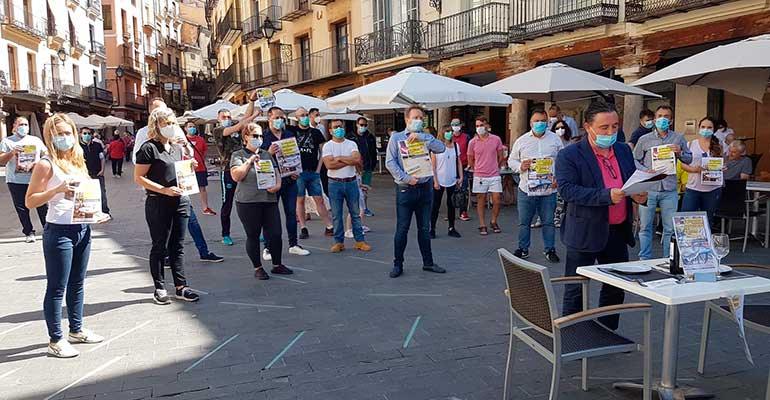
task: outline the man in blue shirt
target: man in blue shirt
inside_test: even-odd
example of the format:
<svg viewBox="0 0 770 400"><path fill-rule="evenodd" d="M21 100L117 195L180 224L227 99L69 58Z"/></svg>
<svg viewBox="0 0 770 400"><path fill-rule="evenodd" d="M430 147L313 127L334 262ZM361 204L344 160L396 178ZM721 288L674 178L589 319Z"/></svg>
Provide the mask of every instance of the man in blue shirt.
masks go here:
<svg viewBox="0 0 770 400"><path fill-rule="evenodd" d="M423 261L423 270L438 273L446 273L444 269L434 264L431 250L430 235L430 220L432 207L433 189L433 175L419 178L410 175L405 171L400 153L401 142L410 143L416 141L423 141L430 152L443 153L446 149L445 145L434 137L423 132L424 111L419 106L411 106L405 112L406 129L401 132L394 133L388 143L386 159L386 166L396 182L396 196L397 220L394 241L394 265L390 274L391 278L399 277L403 272L404 253L407 243L407 236L411 223L412 213L416 216L418 231L418 242Z"/></svg>

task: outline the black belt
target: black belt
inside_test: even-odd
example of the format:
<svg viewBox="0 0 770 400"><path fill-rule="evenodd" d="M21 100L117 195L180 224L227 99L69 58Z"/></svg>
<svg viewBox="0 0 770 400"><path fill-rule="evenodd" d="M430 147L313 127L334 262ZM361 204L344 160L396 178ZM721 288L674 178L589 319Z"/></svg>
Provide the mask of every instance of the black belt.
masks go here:
<svg viewBox="0 0 770 400"><path fill-rule="evenodd" d="M329 177L327 178L331 181L338 182L346 183L344 182L351 182L356 180L356 177L343 178L339 178Z"/></svg>

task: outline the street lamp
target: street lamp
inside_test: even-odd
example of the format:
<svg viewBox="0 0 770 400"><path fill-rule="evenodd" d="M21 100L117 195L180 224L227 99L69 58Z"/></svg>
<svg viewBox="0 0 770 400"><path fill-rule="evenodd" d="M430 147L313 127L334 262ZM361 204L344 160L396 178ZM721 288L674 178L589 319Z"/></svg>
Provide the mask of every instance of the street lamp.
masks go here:
<svg viewBox="0 0 770 400"><path fill-rule="evenodd" d="M62 48L60 48L57 53L57 55L59 59L62 63L66 61L67 55L66 51Z"/></svg>
<svg viewBox="0 0 770 400"><path fill-rule="evenodd" d="M266 17L263 23L263 27L262 28L264 36L269 40L267 41L271 40L274 35L276 30L274 25L272 21L267 17Z"/></svg>
<svg viewBox="0 0 770 400"><path fill-rule="evenodd" d="M209 62L212 68L216 68L217 63L218 61L217 56L214 52L210 52L209 55Z"/></svg>

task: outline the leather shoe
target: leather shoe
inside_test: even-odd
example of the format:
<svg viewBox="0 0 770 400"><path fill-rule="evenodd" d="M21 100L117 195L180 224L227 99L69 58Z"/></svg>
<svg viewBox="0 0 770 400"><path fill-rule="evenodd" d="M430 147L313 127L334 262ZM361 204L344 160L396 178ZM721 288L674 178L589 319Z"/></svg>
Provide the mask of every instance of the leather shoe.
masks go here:
<svg viewBox="0 0 770 400"><path fill-rule="evenodd" d="M394 266L389 275L392 278L396 278L403 274L403 267L399 266Z"/></svg>
<svg viewBox="0 0 770 400"><path fill-rule="evenodd" d="M423 266L423 270L425 271L437 273L444 273L447 271L435 264L431 266Z"/></svg>

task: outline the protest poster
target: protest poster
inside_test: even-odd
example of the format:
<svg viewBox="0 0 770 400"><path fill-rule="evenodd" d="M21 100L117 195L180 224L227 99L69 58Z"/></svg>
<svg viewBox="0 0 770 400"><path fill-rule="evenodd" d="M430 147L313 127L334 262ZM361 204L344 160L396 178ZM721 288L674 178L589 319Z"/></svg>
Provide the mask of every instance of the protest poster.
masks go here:
<svg viewBox="0 0 770 400"><path fill-rule="evenodd" d="M411 142L405 141L399 141L399 153L401 157L404 170L407 174L415 178L433 177L433 171L429 152L427 146L423 141L416 140Z"/></svg>
<svg viewBox="0 0 770 400"><path fill-rule="evenodd" d="M295 174L299 174L302 170L301 157L299 147L296 138L292 137L292 138L280 140L273 142L278 146L278 150L275 155L279 168L280 173L282 178Z"/></svg>
<svg viewBox="0 0 770 400"><path fill-rule="evenodd" d="M275 169L271 160L256 160L255 163L255 167L257 178L257 183L258 189L266 190L275 186L277 182L276 181Z"/></svg>
<svg viewBox="0 0 770 400"><path fill-rule="evenodd" d="M675 153L670 145L662 145L662 146L651 147L652 168L653 170L660 171L668 175L676 175L676 164Z"/></svg>
<svg viewBox="0 0 770 400"><path fill-rule="evenodd" d="M549 157L532 159L527 175L527 180L528 194L533 196L544 195L548 195L555 191L551 187L555 179L554 176L554 159Z"/></svg>
<svg viewBox="0 0 770 400"><path fill-rule="evenodd" d="M723 173L724 159L720 157L704 157L702 160L702 169L700 175L702 184L710 186L722 186L724 182Z"/></svg>
<svg viewBox="0 0 770 400"><path fill-rule="evenodd" d="M182 160L174 163L177 182L177 186L183 191L182 195L186 196L199 193L199 188L194 168L192 164L192 160Z"/></svg>
<svg viewBox="0 0 770 400"><path fill-rule="evenodd" d="M20 173L30 173L34 165L37 160L38 154L37 147L34 145L23 145L20 153L17 154L17 159L15 172Z"/></svg>
<svg viewBox="0 0 770 400"><path fill-rule="evenodd" d="M70 220L72 224L89 224L98 222L105 217L101 212L101 187L98 179L87 179L79 182L71 182L70 185L76 187L72 196L73 206Z"/></svg>
<svg viewBox="0 0 770 400"><path fill-rule="evenodd" d="M674 231L678 245L681 259L679 263L685 274L688 278L694 277L695 273L712 273L717 274L719 262L712 245L710 228L706 212L683 212L681 213L675 213L673 217Z"/></svg>
<svg viewBox="0 0 770 400"><path fill-rule="evenodd" d="M276 99L273 92L271 88L259 88L255 91L257 91L257 101L259 106L263 111L267 111L269 108L274 106Z"/></svg>

